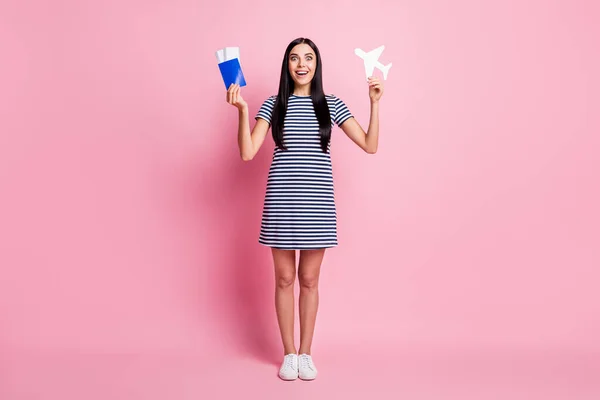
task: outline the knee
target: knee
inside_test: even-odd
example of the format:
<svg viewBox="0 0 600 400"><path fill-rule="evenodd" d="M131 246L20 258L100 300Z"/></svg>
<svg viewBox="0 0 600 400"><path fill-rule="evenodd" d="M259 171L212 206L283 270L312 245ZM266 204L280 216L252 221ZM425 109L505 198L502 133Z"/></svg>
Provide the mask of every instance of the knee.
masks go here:
<svg viewBox="0 0 600 400"><path fill-rule="evenodd" d="M311 290L316 290L318 286L318 276L313 274L301 274L299 277L299 282L302 289Z"/></svg>
<svg viewBox="0 0 600 400"><path fill-rule="evenodd" d="M282 274L277 277L277 287L280 289L285 289L293 286L295 280L293 274Z"/></svg>

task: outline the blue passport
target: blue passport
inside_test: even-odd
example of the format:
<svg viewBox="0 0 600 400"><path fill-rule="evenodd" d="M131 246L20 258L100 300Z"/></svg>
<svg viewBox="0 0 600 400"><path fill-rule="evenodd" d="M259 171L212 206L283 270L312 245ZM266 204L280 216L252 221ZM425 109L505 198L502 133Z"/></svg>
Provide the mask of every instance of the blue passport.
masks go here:
<svg viewBox="0 0 600 400"><path fill-rule="evenodd" d="M240 63L238 58L234 58L232 59L218 64L226 89L228 89L231 84L239 84L241 87L246 86L246 82L242 71Z"/></svg>

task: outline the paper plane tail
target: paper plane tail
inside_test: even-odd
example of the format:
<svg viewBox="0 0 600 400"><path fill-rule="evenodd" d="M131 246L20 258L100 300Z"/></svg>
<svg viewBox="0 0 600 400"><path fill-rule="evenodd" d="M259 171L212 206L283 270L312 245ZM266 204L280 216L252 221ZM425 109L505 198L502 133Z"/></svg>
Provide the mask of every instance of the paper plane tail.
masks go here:
<svg viewBox="0 0 600 400"><path fill-rule="evenodd" d="M388 64L382 68L381 68L384 78L384 80L388 80L387 79L388 74L390 67L391 69L392 63L390 63Z"/></svg>

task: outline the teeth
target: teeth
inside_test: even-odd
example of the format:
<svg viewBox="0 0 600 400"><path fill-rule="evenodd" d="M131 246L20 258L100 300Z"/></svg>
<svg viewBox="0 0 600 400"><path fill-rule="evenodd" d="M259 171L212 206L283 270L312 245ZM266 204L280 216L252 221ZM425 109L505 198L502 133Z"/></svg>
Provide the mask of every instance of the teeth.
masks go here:
<svg viewBox="0 0 600 400"><path fill-rule="evenodd" d="M298 75L305 75L309 72L297 72Z"/></svg>

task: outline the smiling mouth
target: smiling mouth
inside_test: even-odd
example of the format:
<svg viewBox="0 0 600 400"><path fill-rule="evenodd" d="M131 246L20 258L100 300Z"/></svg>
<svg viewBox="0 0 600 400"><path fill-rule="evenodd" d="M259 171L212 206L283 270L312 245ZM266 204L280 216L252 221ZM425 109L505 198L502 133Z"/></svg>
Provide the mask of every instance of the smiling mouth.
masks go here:
<svg viewBox="0 0 600 400"><path fill-rule="evenodd" d="M308 71L297 71L295 72L297 76L303 77L307 75L308 75Z"/></svg>

